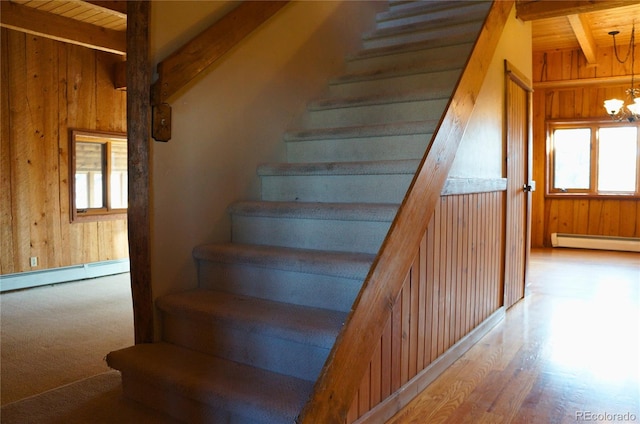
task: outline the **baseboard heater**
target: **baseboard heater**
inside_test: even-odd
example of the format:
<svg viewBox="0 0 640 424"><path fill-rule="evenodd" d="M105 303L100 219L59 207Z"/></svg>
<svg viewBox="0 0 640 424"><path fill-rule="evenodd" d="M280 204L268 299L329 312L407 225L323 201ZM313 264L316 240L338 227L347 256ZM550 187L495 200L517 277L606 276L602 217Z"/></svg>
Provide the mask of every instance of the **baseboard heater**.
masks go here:
<svg viewBox="0 0 640 424"><path fill-rule="evenodd" d="M640 252L640 238L607 236L584 235L557 233L551 233L551 241L553 247L564 247L589 249L608 250L623 251Z"/></svg>

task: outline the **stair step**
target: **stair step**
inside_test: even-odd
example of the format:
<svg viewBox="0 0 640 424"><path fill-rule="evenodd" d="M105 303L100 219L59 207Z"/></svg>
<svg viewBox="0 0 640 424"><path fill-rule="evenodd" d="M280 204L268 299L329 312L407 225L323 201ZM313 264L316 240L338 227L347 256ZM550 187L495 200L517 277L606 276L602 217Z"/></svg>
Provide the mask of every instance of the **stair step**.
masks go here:
<svg viewBox="0 0 640 424"><path fill-rule="evenodd" d="M453 0L389 0L389 11L395 12L398 11L402 11L418 7L425 8L423 7L428 7L432 8L436 10L443 7L449 7Z"/></svg>
<svg viewBox="0 0 640 424"><path fill-rule="evenodd" d="M313 383L292 377L270 372L197 352L166 343L140 344L107 354L108 365L122 372L124 393L129 397L145 403L178 419L190 422L271 423L294 422L312 391Z"/></svg>
<svg viewBox="0 0 640 424"><path fill-rule="evenodd" d="M304 249L315 249L319 250L376 253L385 237L391 223L397 212L398 204L316 203L293 202L238 202L229 209L232 215L232 240L237 243L280 246Z"/></svg>
<svg viewBox="0 0 640 424"><path fill-rule="evenodd" d="M307 380L315 380L319 373L346 317L346 313L340 311L307 307L211 290L198 289L164 296L155 302L163 314L163 340L187 348L271 371L290 375Z"/></svg>
<svg viewBox="0 0 640 424"><path fill-rule="evenodd" d="M351 97L329 97L317 100L309 104L306 113L303 117L299 126L310 128L320 128L371 125L404 121L418 121L435 120L440 117L449 99L451 88L429 91L412 91L403 93L385 94L381 95L377 94Z"/></svg>
<svg viewBox="0 0 640 424"><path fill-rule="evenodd" d="M457 58L447 58L439 61L431 60L427 63L420 63L408 66L406 65L393 64L386 68L380 68L368 69L363 71L347 73L333 79L329 82L330 86L380 80L426 74L431 75L437 73L455 72L459 73L464 65L465 58L459 57Z"/></svg>
<svg viewBox="0 0 640 424"><path fill-rule="evenodd" d="M285 163L265 164L258 166L258 176L300 176L323 175L335 176L342 175L371 175L414 174L419 164L419 160L404 160L402 161L382 161L360 162L330 163Z"/></svg>
<svg viewBox="0 0 640 424"><path fill-rule="evenodd" d="M306 219L325 220L356 221L389 222L394 219L399 205L395 204L349 203L326 203L286 202L242 201L233 204L229 209L234 216L254 216L276 218Z"/></svg>
<svg viewBox="0 0 640 424"><path fill-rule="evenodd" d="M363 97L372 92L378 95L397 96L406 93L416 92L419 90L428 91L437 95L450 95L461 73L462 63L457 63L458 67L453 67L454 63L449 63L446 69L438 70L425 68L421 69L408 69L377 71L348 75L330 82L329 89L330 95L336 97Z"/></svg>
<svg viewBox="0 0 640 424"><path fill-rule="evenodd" d="M398 46L364 49L352 55L347 58L346 69L347 73L369 72L373 70L395 68L408 68L431 65L444 67L450 64L459 64L461 60L465 61L473 46L473 39L467 35L459 35L459 36L436 40L430 40Z"/></svg>
<svg viewBox="0 0 640 424"><path fill-rule="evenodd" d="M370 268L375 256L370 254L352 253L286 248L271 245L266 246L227 243L198 246L194 251L194 256L198 261L199 284L201 288L218 290L275 301L292 303L297 305L338 310L345 312L349 312L357 294Z"/></svg>
<svg viewBox="0 0 640 424"><path fill-rule="evenodd" d="M316 250L286 248L274 246L264 246L230 243L224 244L212 244L199 246L194 249L194 257L198 260L263 268L304 273L318 274L358 280L364 280L374 259L374 255L355 253L331 252Z"/></svg>
<svg viewBox="0 0 640 424"><path fill-rule="evenodd" d="M435 27L415 25L415 29L404 28L401 30L392 29L375 32L363 38L363 47L366 49L388 47L411 43L415 43L433 40L438 40L457 37L467 37L475 39L483 23L484 15L482 19L472 20L467 22L463 21L448 25Z"/></svg>
<svg viewBox="0 0 640 424"><path fill-rule="evenodd" d="M308 163L296 164L275 164L259 166L258 171L262 184L262 201L289 201L343 203L390 203L397 204L401 202L419 164L419 160L400 160L396 161Z"/></svg>
<svg viewBox="0 0 640 424"><path fill-rule="evenodd" d="M284 140L288 142L296 142L316 140L343 139L355 138L378 137L400 135L407 135L433 133L438 122L433 120L432 121L400 122L385 124L360 126L331 128L309 129L302 129L287 132L284 136Z"/></svg>
<svg viewBox="0 0 640 424"><path fill-rule="evenodd" d="M437 124L436 120L424 122L406 122L364 126L333 128L305 129L287 132L284 137L287 150L287 158L289 162L343 162L420 159L423 155Z"/></svg>
<svg viewBox="0 0 640 424"><path fill-rule="evenodd" d="M432 4L435 2L414 2L412 7L406 7L402 9L391 9L387 11L378 13L376 19L378 29L386 29L400 27L405 27L408 25L424 23L428 22L437 25L444 22L452 22L452 19L460 19L461 15L465 19L480 13L486 15L490 2L470 1L450 1L442 3Z"/></svg>
<svg viewBox="0 0 640 424"><path fill-rule="evenodd" d="M437 100L450 96L450 91L442 88L434 90L414 90L406 92L390 94L370 94L361 96L345 97L328 97L314 101L309 104L308 109L312 111L317 111L339 109L390 104L394 106L399 103L414 102L426 100Z"/></svg>

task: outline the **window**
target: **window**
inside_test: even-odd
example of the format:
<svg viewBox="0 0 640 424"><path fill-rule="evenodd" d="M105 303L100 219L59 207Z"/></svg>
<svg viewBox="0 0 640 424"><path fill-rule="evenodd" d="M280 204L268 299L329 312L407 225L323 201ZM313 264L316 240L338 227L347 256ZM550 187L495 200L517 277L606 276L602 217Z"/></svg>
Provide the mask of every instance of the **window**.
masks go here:
<svg viewBox="0 0 640 424"><path fill-rule="evenodd" d="M106 219L122 219L127 207L127 142L125 134L117 134L74 130L71 135L70 162L70 197L71 221L80 221Z"/></svg>
<svg viewBox="0 0 640 424"><path fill-rule="evenodd" d="M548 122L548 176L547 195L636 196L640 194L640 132L638 123L589 122L584 123Z"/></svg>

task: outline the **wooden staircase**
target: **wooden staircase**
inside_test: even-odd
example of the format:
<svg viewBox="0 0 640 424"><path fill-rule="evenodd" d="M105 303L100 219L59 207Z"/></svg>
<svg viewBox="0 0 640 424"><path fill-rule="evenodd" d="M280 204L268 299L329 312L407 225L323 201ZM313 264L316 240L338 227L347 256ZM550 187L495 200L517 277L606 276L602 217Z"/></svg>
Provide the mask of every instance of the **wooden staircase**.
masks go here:
<svg viewBox="0 0 640 424"><path fill-rule="evenodd" d="M477 1L431 1L419 2L394 0L389 2L389 10L377 15L376 30L363 36L363 49L346 60L346 73L330 81L325 98L312 101L296 127L282 136L287 148L287 163L263 164L257 171L262 183L262 197L258 200L239 202L228 207L232 218L232 242L197 247L193 251L198 263L199 289L161 297L156 304L162 316L162 341L111 352L107 357L108 365L121 371L125 395L187 422L236 423L293 423L314 392L314 386L357 297L456 86L491 4Z"/></svg>

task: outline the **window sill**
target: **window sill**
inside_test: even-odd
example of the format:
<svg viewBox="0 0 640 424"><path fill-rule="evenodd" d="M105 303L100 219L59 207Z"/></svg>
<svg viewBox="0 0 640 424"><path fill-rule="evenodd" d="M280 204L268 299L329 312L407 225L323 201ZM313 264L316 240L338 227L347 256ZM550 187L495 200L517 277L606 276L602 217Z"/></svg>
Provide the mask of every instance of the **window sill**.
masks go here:
<svg viewBox="0 0 640 424"><path fill-rule="evenodd" d="M71 223L81 223L102 221L125 220L127 219L127 212L118 212L116 213L84 213L75 215L71 220Z"/></svg>
<svg viewBox="0 0 640 424"><path fill-rule="evenodd" d="M581 193L545 193L545 198L556 199L589 199L612 200L640 200L640 194L603 194Z"/></svg>

